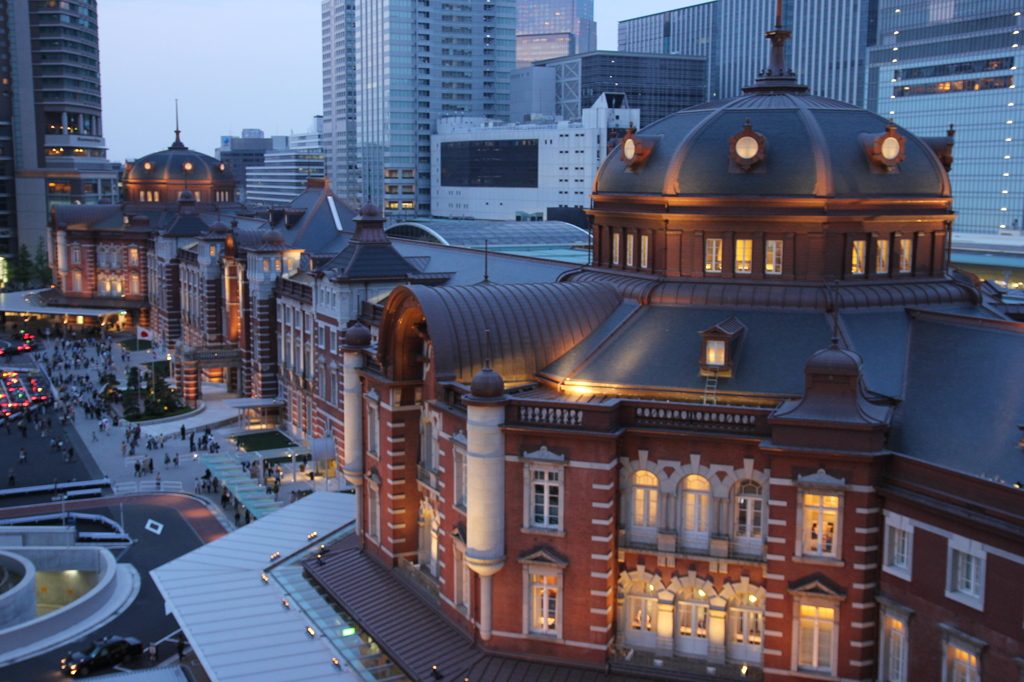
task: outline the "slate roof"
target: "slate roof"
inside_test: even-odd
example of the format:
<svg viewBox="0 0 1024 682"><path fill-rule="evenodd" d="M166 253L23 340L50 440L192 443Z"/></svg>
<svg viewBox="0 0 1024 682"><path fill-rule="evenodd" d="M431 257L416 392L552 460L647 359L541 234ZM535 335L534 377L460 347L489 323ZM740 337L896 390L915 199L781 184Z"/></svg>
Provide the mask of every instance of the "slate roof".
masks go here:
<svg viewBox="0 0 1024 682"><path fill-rule="evenodd" d="M351 236L344 248L333 258L322 266L321 270L330 274L332 279L384 280L402 280L420 272L418 268L399 254L391 244L383 229L383 219L378 217L359 217L356 221L355 234Z"/></svg>
<svg viewBox="0 0 1024 682"><path fill-rule="evenodd" d="M284 208L305 209L303 216L293 227L287 227L284 223L274 226L283 234L288 248L316 252L337 238L340 232L354 232L354 218L358 213L330 191L329 183L323 182L322 187L310 186Z"/></svg>

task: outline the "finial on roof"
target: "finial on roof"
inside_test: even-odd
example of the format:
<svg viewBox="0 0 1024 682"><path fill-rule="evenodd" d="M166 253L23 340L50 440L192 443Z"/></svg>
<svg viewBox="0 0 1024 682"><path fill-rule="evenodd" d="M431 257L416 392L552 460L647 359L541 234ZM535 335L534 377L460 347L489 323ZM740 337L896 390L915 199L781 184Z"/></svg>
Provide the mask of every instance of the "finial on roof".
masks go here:
<svg viewBox="0 0 1024 682"><path fill-rule="evenodd" d="M489 240L485 239L485 249L484 272L484 283L489 282ZM489 342L489 329L488 331L488 344ZM488 348L488 354L489 352L489 346Z"/></svg>
<svg viewBox="0 0 1024 682"><path fill-rule="evenodd" d="M187 148L181 141L180 136L181 133L179 120L178 99L176 97L175 102L175 135L175 141L170 147L171 149L180 148Z"/></svg>
<svg viewBox="0 0 1024 682"><path fill-rule="evenodd" d="M770 59L768 68L760 73L754 85L742 88L745 93L758 92L783 92L806 93L808 88L797 83L795 74L785 63L785 42L793 35L791 31L783 29L782 20L783 9L781 0L776 0L775 25L772 30L765 32L765 36L771 43Z"/></svg>

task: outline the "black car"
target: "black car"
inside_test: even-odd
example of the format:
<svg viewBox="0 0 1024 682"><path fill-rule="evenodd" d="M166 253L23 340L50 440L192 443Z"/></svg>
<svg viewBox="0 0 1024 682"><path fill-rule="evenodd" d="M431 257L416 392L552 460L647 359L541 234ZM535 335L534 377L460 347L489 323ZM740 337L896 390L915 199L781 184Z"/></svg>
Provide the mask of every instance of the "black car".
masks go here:
<svg viewBox="0 0 1024 682"><path fill-rule="evenodd" d="M93 642L87 653L77 652L71 652L61 660L61 669L65 674L78 677L87 676L90 672L123 663L128 663L142 652L142 644L138 639L112 636Z"/></svg>

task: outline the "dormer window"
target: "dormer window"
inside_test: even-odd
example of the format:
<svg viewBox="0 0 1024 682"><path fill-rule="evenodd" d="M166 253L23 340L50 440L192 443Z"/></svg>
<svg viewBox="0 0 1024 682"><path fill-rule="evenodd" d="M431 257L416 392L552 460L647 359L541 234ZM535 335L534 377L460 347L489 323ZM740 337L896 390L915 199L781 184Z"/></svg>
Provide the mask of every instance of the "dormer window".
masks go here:
<svg viewBox="0 0 1024 682"><path fill-rule="evenodd" d="M735 359L739 340L746 328L734 315L730 317L700 333L703 342L700 366L701 374L705 376L716 374L721 377L731 377L735 369Z"/></svg>
<svg viewBox="0 0 1024 682"><path fill-rule="evenodd" d="M725 365L726 349L726 342L723 340L707 340L705 346L705 361L707 365L715 367L721 367Z"/></svg>

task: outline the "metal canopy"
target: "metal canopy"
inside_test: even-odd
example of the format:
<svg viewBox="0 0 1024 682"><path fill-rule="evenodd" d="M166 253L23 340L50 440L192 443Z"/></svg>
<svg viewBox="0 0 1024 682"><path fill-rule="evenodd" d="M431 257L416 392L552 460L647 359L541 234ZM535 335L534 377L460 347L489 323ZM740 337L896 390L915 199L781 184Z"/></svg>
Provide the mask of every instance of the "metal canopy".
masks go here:
<svg viewBox="0 0 1024 682"><path fill-rule="evenodd" d="M0 311L10 313L38 314L47 315L68 315L99 316L122 313L122 309L114 308L98 308L59 306L51 306L44 303L40 294L50 289L35 290L5 293L0 293Z"/></svg>
<svg viewBox="0 0 1024 682"><path fill-rule="evenodd" d="M167 613L173 614L212 681L277 682L284 680L355 682L360 678L333 665L331 658L337 655L321 636L311 636L305 631L310 622L295 605L282 606L287 594L272 576L267 583L261 577L274 563L301 551L317 540L308 538L314 531L323 538L355 520L355 496L320 491L151 571L151 576L164 599Z"/></svg>

